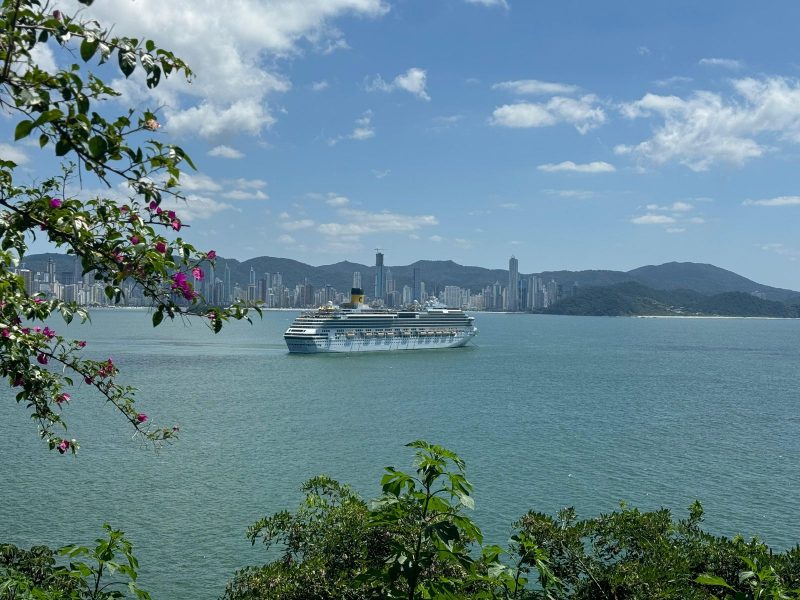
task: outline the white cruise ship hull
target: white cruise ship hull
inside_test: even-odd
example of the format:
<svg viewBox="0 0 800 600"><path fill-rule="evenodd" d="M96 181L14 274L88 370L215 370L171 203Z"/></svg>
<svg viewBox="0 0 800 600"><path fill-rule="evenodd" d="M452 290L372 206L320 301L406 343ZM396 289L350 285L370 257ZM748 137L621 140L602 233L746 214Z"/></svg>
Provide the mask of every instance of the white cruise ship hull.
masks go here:
<svg viewBox="0 0 800 600"><path fill-rule="evenodd" d="M285 340L291 353L365 352L407 350L454 348L465 346L477 332L476 328L454 334L405 337L401 336L387 337L339 338L332 336L325 338L294 338L286 335Z"/></svg>

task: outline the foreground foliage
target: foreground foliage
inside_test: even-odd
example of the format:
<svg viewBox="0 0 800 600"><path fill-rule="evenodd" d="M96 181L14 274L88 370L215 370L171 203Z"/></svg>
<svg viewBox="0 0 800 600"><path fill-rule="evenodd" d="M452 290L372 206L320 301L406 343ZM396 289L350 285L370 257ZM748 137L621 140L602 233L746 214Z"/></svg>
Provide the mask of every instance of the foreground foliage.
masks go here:
<svg viewBox="0 0 800 600"><path fill-rule="evenodd" d="M58 314L68 323L75 318L86 320L89 315L75 303L62 301L53 293L35 293L19 268L33 239L39 237L80 260L83 274L102 284L107 298L120 303L127 285L139 286L152 305L154 326L168 317L200 312L216 332L228 318L247 318L247 307L237 305L229 309L206 308L195 284L204 277L201 264L216 259L214 250L199 251L179 236L184 224L176 211L161 209L162 201L180 199L180 163L194 167L182 148L158 139L157 109L126 110L121 114L110 114L120 93L105 83L96 73L144 74L142 84L152 89L170 75L192 76L188 65L150 40L115 36L81 12L71 16L37 0L3 0L0 17L0 111L15 120L15 141L36 140L40 149L51 149L61 165L61 172L29 180L13 161L0 157L0 374L17 390L16 401L25 404L49 447L63 454L77 451L76 440L64 437L64 412L70 402L79 400L66 390L76 383L92 387L120 412L137 432L154 441L176 437L176 427L158 427L134 405L133 389L116 382L118 370L112 359L94 360L83 357L84 341L67 339L43 323ZM88 184L127 190L121 195L90 194L82 188ZM36 63L35 56L46 56L52 50L59 66L49 70ZM89 6L94 0L79 0Z"/></svg>
<svg viewBox="0 0 800 600"><path fill-rule="evenodd" d="M463 511L472 507L471 486L465 478L463 462L455 453L423 442L409 444L416 449L416 473L408 474L388 467L382 479L383 496L368 504L349 487L326 477L313 478L304 487L305 499L296 513L282 512L260 520L248 530L248 539L281 548L282 556L262 566L241 569L227 586L225 600L283 599L458 598L613 600L800 599L800 547L777 555L757 540L713 536L701 529L703 510L698 502L690 507L687 519L674 521L668 509L646 512L624 506L611 513L581 521L570 507L554 517L531 511L516 522L508 550L483 544L481 531Z"/></svg>

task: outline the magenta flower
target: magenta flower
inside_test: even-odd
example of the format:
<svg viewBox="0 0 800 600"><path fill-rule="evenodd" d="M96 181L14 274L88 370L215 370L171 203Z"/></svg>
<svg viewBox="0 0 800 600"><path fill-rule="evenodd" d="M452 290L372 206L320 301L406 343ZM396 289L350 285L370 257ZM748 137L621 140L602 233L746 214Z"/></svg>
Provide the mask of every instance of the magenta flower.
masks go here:
<svg viewBox="0 0 800 600"><path fill-rule="evenodd" d="M89 385L91 385L93 384L93 380L91 377L87 376L84 377L84 382Z"/></svg>
<svg viewBox="0 0 800 600"><path fill-rule="evenodd" d="M195 267L192 269L192 273L195 279L196 280L198 280L202 281L204 277L204 273L199 267Z"/></svg>
<svg viewBox="0 0 800 600"><path fill-rule="evenodd" d="M42 298L38 297L37 297L33 299L36 304L41 304L44 300Z"/></svg>
<svg viewBox="0 0 800 600"><path fill-rule="evenodd" d="M85 347L86 346L86 342L84 341L78 341L77 344L78 347L81 348Z"/></svg>
<svg viewBox="0 0 800 600"><path fill-rule="evenodd" d="M65 439L62 439L60 443L58 444L57 448L59 452L59 453L64 454L70 447L70 441Z"/></svg>
<svg viewBox="0 0 800 600"><path fill-rule="evenodd" d="M13 387L19 387L23 385L24 385L25 381L24 380L21 376L16 376L18 377L15 377L12 383Z"/></svg>
<svg viewBox="0 0 800 600"><path fill-rule="evenodd" d="M176 231L180 231L181 227L181 222L176 219L171 222L171 227Z"/></svg>
<svg viewBox="0 0 800 600"><path fill-rule="evenodd" d="M8 328L4 328L1 333L2 337L7 338L11 337L10 336L10 331Z"/></svg>
<svg viewBox="0 0 800 600"><path fill-rule="evenodd" d="M67 393L63 393L56 397L55 402L60 405L61 403L66 402L70 402L71 398L70 394Z"/></svg>
<svg viewBox="0 0 800 600"><path fill-rule="evenodd" d="M37 360L40 364L44 365L48 364L48 358L45 354L41 353L40 352L37 356Z"/></svg>
<svg viewBox="0 0 800 600"><path fill-rule="evenodd" d="M217 256L215 250L211 250L207 252L206 258L209 260L215 260Z"/></svg>
<svg viewBox="0 0 800 600"><path fill-rule="evenodd" d="M62 205L62 200L58 198L51 198L50 203L51 208L60 208Z"/></svg>
<svg viewBox="0 0 800 600"><path fill-rule="evenodd" d="M163 242L162 243L161 241L156 243L155 248L157 251L163 254L166 253L167 249L167 245Z"/></svg>
<svg viewBox="0 0 800 600"><path fill-rule="evenodd" d="M156 213L157 215L161 215L163 211L161 211L163 210L159 207L156 208Z"/></svg>
<svg viewBox="0 0 800 600"><path fill-rule="evenodd" d="M136 416L136 421L139 423L143 423L147 421L148 420L148 416L146 414L142 413L138 413Z"/></svg>
<svg viewBox="0 0 800 600"><path fill-rule="evenodd" d="M158 203L155 201L151 201L149 204L149 208L151 211L155 211L158 207Z"/></svg>
<svg viewBox="0 0 800 600"><path fill-rule="evenodd" d="M172 429L173 433L178 433L180 430L181 429L177 426L173 426Z"/></svg>
<svg viewBox="0 0 800 600"><path fill-rule="evenodd" d="M168 218L172 220L173 220L176 218L176 214L174 211L170 210L167 213Z"/></svg>
<svg viewBox="0 0 800 600"><path fill-rule="evenodd" d="M120 211L123 213L127 213L129 211L129 207L126 205L124 205L120 207Z"/></svg>
<svg viewBox="0 0 800 600"><path fill-rule="evenodd" d="M135 245L139 244L140 240L140 239L138 236L134 235L130 237L130 242L134 245Z"/></svg>
<svg viewBox="0 0 800 600"><path fill-rule="evenodd" d="M56 334L56 332L48 327L46 326L42 331L43 335L48 339L52 339Z"/></svg>

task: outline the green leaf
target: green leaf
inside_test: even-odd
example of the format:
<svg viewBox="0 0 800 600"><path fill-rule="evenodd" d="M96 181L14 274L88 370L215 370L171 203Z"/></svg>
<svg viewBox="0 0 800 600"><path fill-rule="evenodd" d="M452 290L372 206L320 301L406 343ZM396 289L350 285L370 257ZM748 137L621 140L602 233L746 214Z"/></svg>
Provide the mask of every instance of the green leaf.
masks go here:
<svg viewBox="0 0 800 600"><path fill-rule="evenodd" d="M104 137L100 136L93 136L89 141L89 147L90 153L93 158L101 158L105 153L107 149L107 143Z"/></svg>
<svg viewBox="0 0 800 600"><path fill-rule="evenodd" d="M136 64L136 55L132 52L123 52L119 51L118 54L118 63L120 69L126 77L126 78L132 74L135 68Z"/></svg>
<svg viewBox="0 0 800 600"><path fill-rule="evenodd" d="M16 125L15 132L15 141L19 140L28 136L33 128L33 121L29 120L23 120Z"/></svg>
<svg viewBox="0 0 800 600"><path fill-rule="evenodd" d="M723 578L716 576L708 574L700 574L695 580L696 583L703 585L724 587L724 588L733 590L734 588L727 583Z"/></svg>
<svg viewBox="0 0 800 600"><path fill-rule="evenodd" d="M157 310L159 311L154 312L152 318L153 326L156 327L163 321L164 315L162 310Z"/></svg>
<svg viewBox="0 0 800 600"><path fill-rule="evenodd" d="M56 144L55 150L56 156L62 156L68 153L72 148L71 144L67 138L61 137Z"/></svg>
<svg viewBox="0 0 800 600"><path fill-rule="evenodd" d="M87 62L92 58L95 53L97 49L99 44L99 40L92 40L84 39L80 46L80 50L81 58L85 61L83 62Z"/></svg>

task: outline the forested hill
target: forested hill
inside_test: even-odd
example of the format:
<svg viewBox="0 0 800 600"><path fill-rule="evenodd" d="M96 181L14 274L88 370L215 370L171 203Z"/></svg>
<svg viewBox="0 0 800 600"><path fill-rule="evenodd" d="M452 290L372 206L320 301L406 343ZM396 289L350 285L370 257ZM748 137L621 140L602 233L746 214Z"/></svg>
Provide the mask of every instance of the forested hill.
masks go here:
<svg viewBox="0 0 800 600"><path fill-rule="evenodd" d="M527 274L521 273L522 278L537 274L546 282L554 280L569 290L577 283L580 289L601 286L612 286L623 283L638 283L652 290L692 290L704 295L713 295L731 292L756 293L766 299L791 304L800 304L800 292L763 285L732 272L709 264L672 262L656 266L644 266L627 272L610 270L554 271ZM284 284L291 287L306 280L316 287L331 285L342 292L351 288L354 272L361 272L363 286L369 295L374 287L375 267L346 261L315 267L292 259L265 256L242 261L220 257L216 265L216 275L221 278L226 265L230 266L232 283L247 286L251 267L259 280L266 273L281 273ZM433 261L426 260L403 266L387 265L398 287L413 284L413 268L420 268L422 279L430 291L438 291L450 284L476 292L498 281L505 288L508 284L508 271L504 269L488 269L481 267L460 265L452 261ZM56 261L56 274L76 270L74 257L58 254L38 254L26 257L24 263L26 268L36 271L46 271L48 258Z"/></svg>
<svg viewBox="0 0 800 600"><path fill-rule="evenodd" d="M681 289L673 290L657 290L635 282L626 282L607 286L591 286L579 289L575 295L564 299L542 312L550 314L574 315L611 316L659 315L680 316L703 315L757 317L800 317L800 303L792 304L777 301L765 300L745 292L725 292L718 294L708 295L692 290Z"/></svg>

